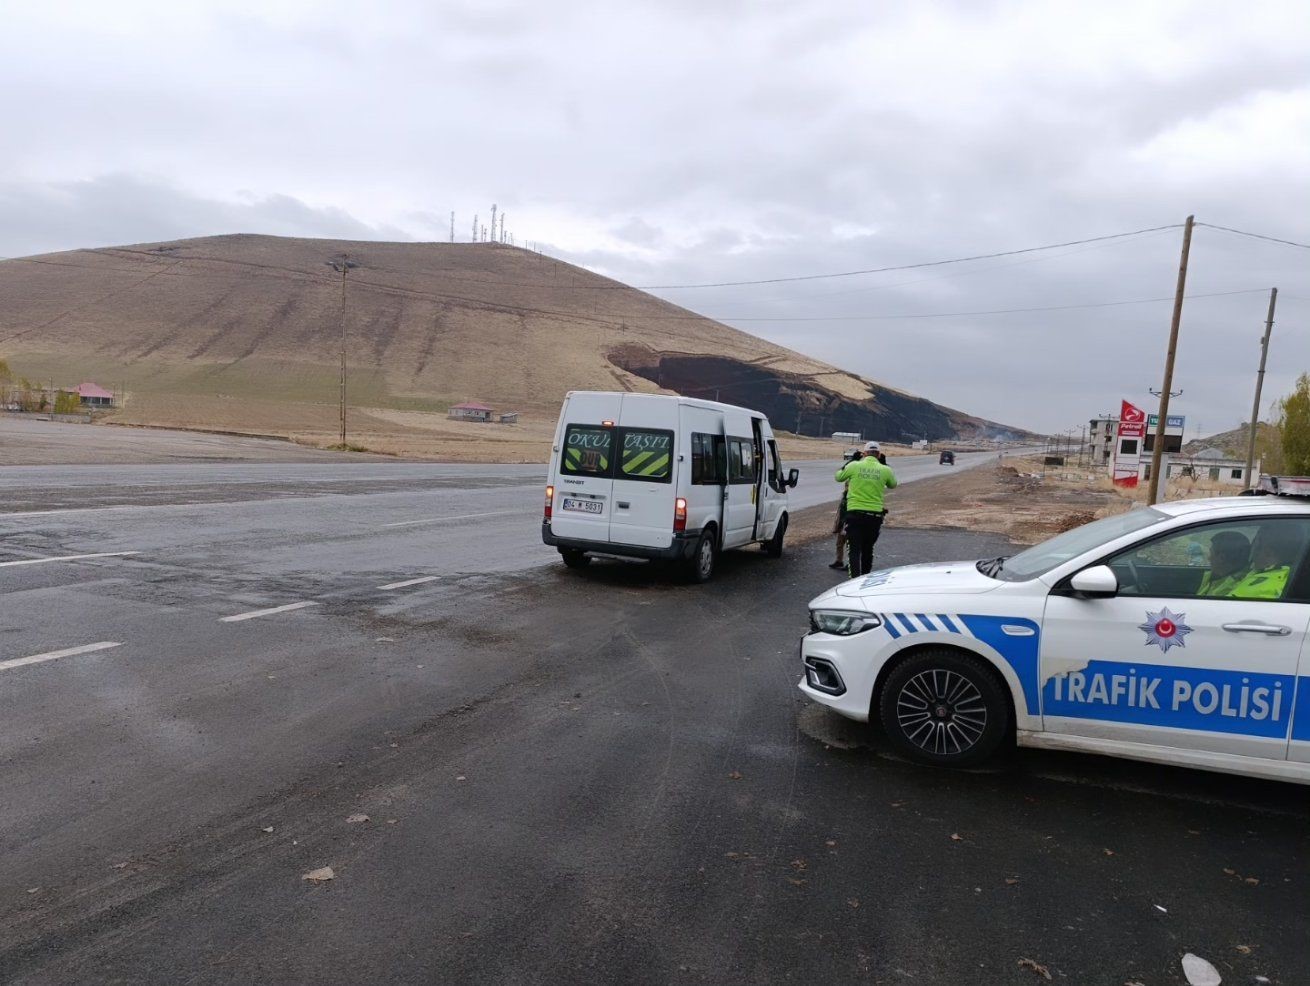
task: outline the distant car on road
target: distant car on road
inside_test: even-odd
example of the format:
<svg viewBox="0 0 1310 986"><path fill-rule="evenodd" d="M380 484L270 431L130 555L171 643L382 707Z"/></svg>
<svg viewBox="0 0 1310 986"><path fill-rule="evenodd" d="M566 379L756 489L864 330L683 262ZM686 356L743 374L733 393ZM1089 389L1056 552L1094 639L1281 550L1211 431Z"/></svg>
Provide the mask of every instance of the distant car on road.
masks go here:
<svg viewBox="0 0 1310 986"><path fill-rule="evenodd" d="M955 454L953 451L945 450L940 453L939 460L939 464L944 464L955 465Z"/></svg>
<svg viewBox="0 0 1310 986"><path fill-rule="evenodd" d="M1008 558L886 569L839 585L810 602L810 632L801 640L804 694L852 720L879 719L890 742L907 757L927 764L964 766L985 760L1012 736L1022 746L1087 752L1310 784L1310 651L1303 652L1310 620L1310 498L1284 495L1185 500L1132 510L1068 531Z"/></svg>

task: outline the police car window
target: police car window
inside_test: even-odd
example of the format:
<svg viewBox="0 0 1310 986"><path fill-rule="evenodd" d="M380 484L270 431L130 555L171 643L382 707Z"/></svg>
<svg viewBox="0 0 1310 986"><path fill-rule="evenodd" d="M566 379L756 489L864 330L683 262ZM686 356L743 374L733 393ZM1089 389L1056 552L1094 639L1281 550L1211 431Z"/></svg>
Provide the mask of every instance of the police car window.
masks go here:
<svg viewBox="0 0 1310 986"><path fill-rule="evenodd" d="M650 482L670 482L674 447L674 432L665 430L621 429L620 434L620 457L617 478Z"/></svg>
<svg viewBox="0 0 1310 986"><path fill-rule="evenodd" d="M1263 519L1252 518L1202 525L1178 531L1116 554L1107 561L1119 580L1119 595L1127 596L1199 598L1232 600L1291 601L1297 598L1294 579L1304 562L1310 535L1310 519L1287 517Z"/></svg>
<svg viewBox="0 0 1310 986"><path fill-rule="evenodd" d="M613 429L600 426L570 425L566 431L564 452L561 461L561 471L567 474L603 477L612 475L612 461Z"/></svg>
<svg viewBox="0 0 1310 986"><path fill-rule="evenodd" d="M984 574L1006 581L1024 581L1038 577L1072 559L1089 552L1122 536L1146 529L1169 518L1164 513L1150 508L1142 508L1105 518L1061 534L1004 560L999 568L991 563Z"/></svg>

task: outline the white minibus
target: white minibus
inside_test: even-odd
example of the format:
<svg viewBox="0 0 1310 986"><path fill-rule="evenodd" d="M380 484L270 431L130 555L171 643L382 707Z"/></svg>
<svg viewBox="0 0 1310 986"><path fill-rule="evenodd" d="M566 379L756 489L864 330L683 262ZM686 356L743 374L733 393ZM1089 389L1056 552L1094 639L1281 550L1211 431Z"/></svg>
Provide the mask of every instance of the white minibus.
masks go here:
<svg viewBox="0 0 1310 986"><path fill-rule="evenodd" d="M542 531L544 543L557 547L568 567L587 566L592 554L685 562L689 578L700 583L711 578L719 551L759 543L770 557L780 557L788 522L787 490L797 484L797 469L785 474L769 421L763 413L731 405L685 397L616 392L573 392L566 396L553 441Z"/></svg>

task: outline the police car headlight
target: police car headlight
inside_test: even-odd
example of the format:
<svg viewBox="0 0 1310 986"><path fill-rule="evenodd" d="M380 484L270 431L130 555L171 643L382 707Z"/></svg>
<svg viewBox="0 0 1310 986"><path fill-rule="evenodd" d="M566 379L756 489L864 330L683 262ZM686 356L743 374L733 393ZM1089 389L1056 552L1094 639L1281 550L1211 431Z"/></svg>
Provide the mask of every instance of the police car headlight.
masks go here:
<svg viewBox="0 0 1310 986"><path fill-rule="evenodd" d="M810 611L810 620L812 631L844 636L857 634L880 626L882 621L877 615L866 612L816 609Z"/></svg>

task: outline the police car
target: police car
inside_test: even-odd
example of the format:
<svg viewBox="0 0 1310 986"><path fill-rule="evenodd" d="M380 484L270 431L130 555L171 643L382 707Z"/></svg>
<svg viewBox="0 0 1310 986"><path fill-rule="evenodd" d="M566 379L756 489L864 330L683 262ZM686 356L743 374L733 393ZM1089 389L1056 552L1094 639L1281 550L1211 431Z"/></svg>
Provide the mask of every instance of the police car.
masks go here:
<svg viewBox="0 0 1310 986"><path fill-rule="evenodd" d="M839 585L810 602L810 632L802 639L803 693L855 721L879 720L893 746L913 760L936 765L974 765L1012 738L1021 746L1088 752L1310 784L1310 649L1304 648L1310 616L1310 497L1269 495L1172 502L1104 518L1005 558L890 568Z"/></svg>

